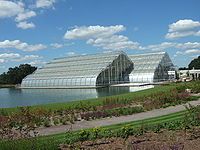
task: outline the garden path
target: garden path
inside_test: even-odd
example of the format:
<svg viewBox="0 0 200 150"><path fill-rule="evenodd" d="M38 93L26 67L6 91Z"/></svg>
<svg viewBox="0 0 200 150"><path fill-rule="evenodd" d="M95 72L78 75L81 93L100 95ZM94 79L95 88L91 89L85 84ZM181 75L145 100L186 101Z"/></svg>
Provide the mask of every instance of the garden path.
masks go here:
<svg viewBox="0 0 200 150"><path fill-rule="evenodd" d="M122 123L133 121L136 121L150 118L157 117L174 113L185 110L185 105L188 105L189 103L194 106L200 105L200 98L199 100L193 101L188 102L188 103L175 106L171 106L166 108L155 109L150 111L139 113L131 115L115 117L110 118L106 118L88 121L85 120L81 121L76 121L74 124L70 125L64 125L47 127L39 128L35 131L39 132L39 135L50 135L54 134L63 133L70 130L74 131L77 130L91 128L97 127L104 126L112 125Z"/></svg>

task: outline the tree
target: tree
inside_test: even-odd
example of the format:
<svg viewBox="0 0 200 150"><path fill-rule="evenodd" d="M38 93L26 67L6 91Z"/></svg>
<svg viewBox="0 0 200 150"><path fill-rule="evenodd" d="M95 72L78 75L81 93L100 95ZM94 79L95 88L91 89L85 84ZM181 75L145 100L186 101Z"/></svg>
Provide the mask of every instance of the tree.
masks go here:
<svg viewBox="0 0 200 150"><path fill-rule="evenodd" d="M28 64L22 64L18 67L10 68L9 69L7 73L4 72L4 73L0 75L0 84L19 84L21 83L23 78L32 73L38 68L33 66L32 66Z"/></svg>
<svg viewBox="0 0 200 150"><path fill-rule="evenodd" d="M194 69L192 68L196 69L200 69L200 56L198 56L198 58L193 59L188 66L189 69Z"/></svg>
<svg viewBox="0 0 200 150"><path fill-rule="evenodd" d="M188 68L184 67L180 67L179 70L188 70Z"/></svg>

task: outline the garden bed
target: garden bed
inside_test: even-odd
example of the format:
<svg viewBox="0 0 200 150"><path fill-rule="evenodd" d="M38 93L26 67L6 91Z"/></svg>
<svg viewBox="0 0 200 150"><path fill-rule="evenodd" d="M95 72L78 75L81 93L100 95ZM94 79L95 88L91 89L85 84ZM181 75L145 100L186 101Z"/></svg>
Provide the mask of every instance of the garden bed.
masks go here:
<svg viewBox="0 0 200 150"><path fill-rule="evenodd" d="M200 97L196 96L191 96L189 92L184 91L188 88L190 88L192 93L196 93L199 92L200 86L199 82L193 82L184 84L182 83L155 87L154 89L148 89L148 90L114 96L96 99L94 101L90 100L67 103L61 107L56 107L53 109L52 105L37 106L29 107L24 107L9 109L1 109L0 112L1 128L8 132L15 130L19 131L22 137L27 136L32 136L35 129L41 127L47 127L61 125L72 124L76 121L85 120L90 120L108 117L128 115L165 107L172 106L180 104L185 103L192 100L196 100Z"/></svg>
<svg viewBox="0 0 200 150"><path fill-rule="evenodd" d="M109 147L114 149L127 148L127 146L137 146L141 149L141 146L154 146L158 145L159 146L154 148L160 148L160 146L173 146L170 148L180 148L189 142L193 142L193 144L198 144L197 140L199 139L200 111L200 106L196 107L191 106L185 111L159 117L138 121L126 123L115 125L99 128L88 129L74 132L69 131L65 133L49 136L40 137L34 138L24 138L16 140L0 140L0 147L6 150L13 149L19 150L26 149L64 149L102 149L100 148L106 149ZM179 138L183 138L183 136L185 141L179 140ZM158 139L156 142L156 138Z"/></svg>
<svg viewBox="0 0 200 150"><path fill-rule="evenodd" d="M163 149L170 150L199 150L200 140L200 128L198 127L191 128L193 129L187 131L187 134L185 134L184 130L175 131L163 130L159 133L151 132L144 133L143 135L135 136L130 136L126 141L122 138L120 137L116 138L116 137L106 139L99 139L95 141L90 141L78 142L73 146L77 148L77 149L94 150L98 149L99 150L103 150L107 149L114 150L118 149L125 150L129 149L130 150L141 150L145 149L154 150L159 150ZM68 150L73 149L68 146L69 145L61 144L60 147L61 150Z"/></svg>

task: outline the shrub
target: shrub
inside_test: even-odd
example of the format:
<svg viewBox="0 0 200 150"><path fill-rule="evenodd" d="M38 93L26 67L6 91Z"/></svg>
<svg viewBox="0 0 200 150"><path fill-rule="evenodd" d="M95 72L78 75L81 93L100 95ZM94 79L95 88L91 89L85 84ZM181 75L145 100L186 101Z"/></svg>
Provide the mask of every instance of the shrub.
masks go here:
<svg viewBox="0 0 200 150"><path fill-rule="evenodd" d="M133 135L133 128L132 128L129 126L126 126L122 127L119 133L120 133L119 136L125 139L126 139L131 135Z"/></svg>
<svg viewBox="0 0 200 150"><path fill-rule="evenodd" d="M89 132L86 130L82 130L78 133L79 135L79 140L82 142L89 139L90 132Z"/></svg>
<svg viewBox="0 0 200 150"><path fill-rule="evenodd" d="M64 125L67 125L69 120L66 116L61 119L61 123Z"/></svg>
<svg viewBox="0 0 200 150"><path fill-rule="evenodd" d="M46 127L50 127L51 125L51 121L50 120L46 118L44 122L44 126Z"/></svg>
<svg viewBox="0 0 200 150"><path fill-rule="evenodd" d="M60 119L58 118L53 118L53 121L54 125L58 125L60 123Z"/></svg>
<svg viewBox="0 0 200 150"><path fill-rule="evenodd" d="M102 129L100 127L96 127L92 129L92 134L91 132L92 138L92 139L96 139L101 137L100 134L100 133Z"/></svg>

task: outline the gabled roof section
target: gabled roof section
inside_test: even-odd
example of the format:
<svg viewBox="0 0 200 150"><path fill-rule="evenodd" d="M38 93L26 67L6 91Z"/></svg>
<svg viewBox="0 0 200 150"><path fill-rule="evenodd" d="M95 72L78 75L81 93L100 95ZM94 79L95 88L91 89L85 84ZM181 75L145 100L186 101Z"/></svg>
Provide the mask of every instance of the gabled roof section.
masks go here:
<svg viewBox="0 0 200 150"><path fill-rule="evenodd" d="M74 56L59 58L57 58L48 63L42 68L38 69L34 74L30 75L35 78L39 78L58 77L73 77L96 76L110 64L121 54L124 52L120 51L116 51L118 52L113 52L97 54L85 55Z"/></svg>
<svg viewBox="0 0 200 150"><path fill-rule="evenodd" d="M133 55L129 55L129 58L133 61L134 65L134 69L131 73L131 74L138 73L154 73L155 69L157 68L159 64L165 56L165 55L169 55L165 52L160 52L156 53L152 53L144 54Z"/></svg>

